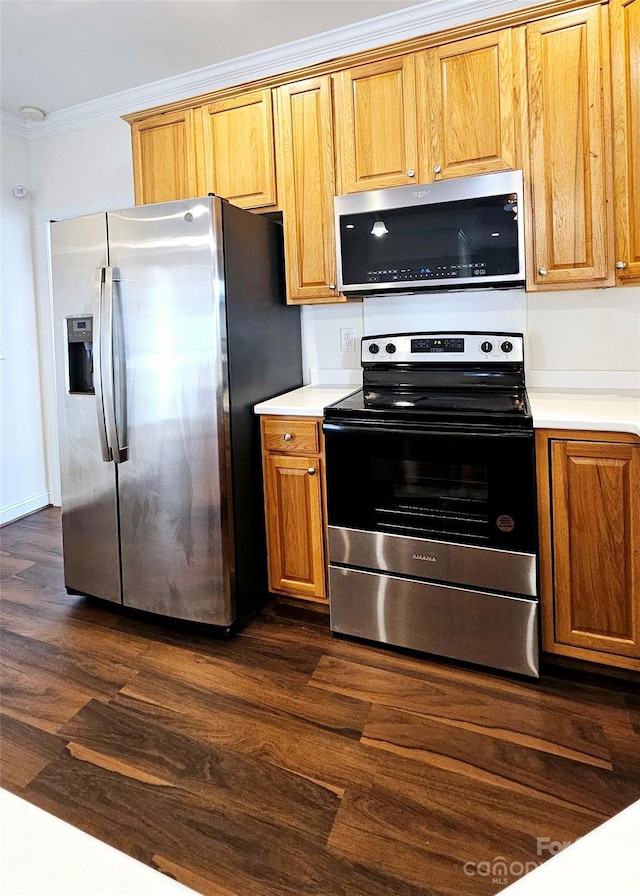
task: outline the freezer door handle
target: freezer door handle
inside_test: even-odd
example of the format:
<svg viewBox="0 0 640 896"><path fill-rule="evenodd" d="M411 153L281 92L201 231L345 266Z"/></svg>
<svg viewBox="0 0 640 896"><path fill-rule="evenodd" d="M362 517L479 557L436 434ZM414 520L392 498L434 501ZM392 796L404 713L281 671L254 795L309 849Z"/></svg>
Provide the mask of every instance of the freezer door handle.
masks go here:
<svg viewBox="0 0 640 896"><path fill-rule="evenodd" d="M106 266L104 283L106 345L103 362L103 382L106 386L104 394L105 413L108 438L113 458L116 463L121 463L127 460L128 453L126 445L120 436L116 413L116 386L121 394L120 408L122 419L120 428L124 430L124 364L121 355L119 341L115 336L115 309L114 270L112 266ZM116 366L118 373L118 381L117 386L115 376Z"/></svg>
<svg viewBox="0 0 640 896"><path fill-rule="evenodd" d="M111 450L108 443L105 415L105 408L103 387L102 346L103 327L102 323L103 313L103 296L105 277L105 267L97 267L95 281L95 305L96 309L95 318L94 349L93 362L94 368L93 373L99 438L102 458L103 462L109 462L113 459Z"/></svg>

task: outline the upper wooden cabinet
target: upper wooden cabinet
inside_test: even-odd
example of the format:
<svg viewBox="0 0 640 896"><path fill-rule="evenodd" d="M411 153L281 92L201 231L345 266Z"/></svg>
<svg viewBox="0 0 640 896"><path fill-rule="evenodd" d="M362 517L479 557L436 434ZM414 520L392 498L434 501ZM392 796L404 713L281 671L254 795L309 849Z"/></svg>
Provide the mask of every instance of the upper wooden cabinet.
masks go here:
<svg viewBox="0 0 640 896"><path fill-rule="evenodd" d="M196 171L196 153L192 110L186 110L155 115L132 123L132 141L135 199L137 205L194 197L198 195Z"/></svg>
<svg viewBox="0 0 640 896"><path fill-rule="evenodd" d="M410 54L347 69L336 73L336 120L337 136L336 153L339 169L339 185L340 194L417 182L418 155L416 119L415 57Z"/></svg>
<svg viewBox="0 0 640 896"><path fill-rule="evenodd" d="M543 647L548 652L640 670L640 442L633 436L579 432L537 431L537 442L540 539L541 600L543 614Z"/></svg>
<svg viewBox="0 0 640 896"><path fill-rule="evenodd" d="M342 298L336 288L336 260L333 203L335 188L332 93L330 76L321 76L282 86L274 92L275 105L278 188L283 214L287 296L290 303L311 303L334 302Z"/></svg>
<svg viewBox="0 0 640 896"><path fill-rule="evenodd" d="M613 233L611 209L610 121L607 11L605 7L592 6L528 25L526 30L530 152L528 170L532 204L532 231L529 235L529 289L545 289L555 286L604 286L613 284Z"/></svg>
<svg viewBox="0 0 640 896"><path fill-rule="evenodd" d="M616 246L615 250L616 272L619 283L640 282L640 0L610 0L611 31L614 162L614 198Z"/></svg>
<svg viewBox="0 0 640 896"><path fill-rule="evenodd" d="M426 182L435 179L477 174L517 167L516 138L516 108L512 30L508 29L448 44L426 51L417 56L418 80L418 132L420 136L420 155L425 164L420 167L420 178Z"/></svg>
<svg viewBox="0 0 640 896"><path fill-rule="evenodd" d="M640 280L640 0L613 0L581 6L573 0L552 0L549 4L514 13L496 20L367 51L341 60L333 60L247 85L245 94L236 88L220 91L191 109L124 116L132 125L136 202L145 203L215 193L240 206L260 210L280 209L283 213L288 302L305 303L344 301L337 289L333 201L335 195L522 167L525 177L527 287L528 291L611 286Z"/></svg>
<svg viewBox="0 0 640 896"><path fill-rule="evenodd" d="M196 124L203 147L203 161L198 174L199 191L203 194L212 192L243 208L256 208L276 205L276 193L273 120L270 88L206 104L197 110Z"/></svg>

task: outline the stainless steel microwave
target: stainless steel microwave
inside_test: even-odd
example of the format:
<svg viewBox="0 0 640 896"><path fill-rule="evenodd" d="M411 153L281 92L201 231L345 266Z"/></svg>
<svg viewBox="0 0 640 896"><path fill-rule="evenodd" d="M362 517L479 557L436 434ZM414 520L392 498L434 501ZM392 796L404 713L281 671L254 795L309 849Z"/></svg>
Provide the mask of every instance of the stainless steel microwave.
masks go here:
<svg viewBox="0 0 640 896"><path fill-rule="evenodd" d="M335 214L339 288L343 293L358 295L474 288L523 288L525 281L523 210L523 177L521 171L506 171L488 174L351 194L335 197Z"/></svg>

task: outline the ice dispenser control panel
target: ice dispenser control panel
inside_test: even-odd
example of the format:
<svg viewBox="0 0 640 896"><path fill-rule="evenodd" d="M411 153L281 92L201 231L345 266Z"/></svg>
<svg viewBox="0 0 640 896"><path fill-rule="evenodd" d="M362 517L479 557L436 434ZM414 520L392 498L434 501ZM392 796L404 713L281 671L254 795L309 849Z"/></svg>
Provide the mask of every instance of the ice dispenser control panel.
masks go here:
<svg viewBox="0 0 640 896"><path fill-rule="evenodd" d="M93 371L93 318L91 314L80 317L67 317L68 388L69 394L94 394Z"/></svg>

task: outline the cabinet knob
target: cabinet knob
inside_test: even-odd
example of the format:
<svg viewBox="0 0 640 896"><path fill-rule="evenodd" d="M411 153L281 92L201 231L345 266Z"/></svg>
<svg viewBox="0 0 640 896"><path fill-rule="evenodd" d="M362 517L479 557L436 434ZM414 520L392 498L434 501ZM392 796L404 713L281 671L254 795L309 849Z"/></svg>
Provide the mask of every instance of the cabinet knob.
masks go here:
<svg viewBox="0 0 640 896"><path fill-rule="evenodd" d="M414 177L415 175L415 170L411 169L410 168L407 172L407 176L410 177Z"/></svg>
<svg viewBox="0 0 640 896"><path fill-rule="evenodd" d="M307 469L308 474L311 475L315 475L316 473L316 469L312 467L311 467Z"/></svg>
<svg viewBox="0 0 640 896"><path fill-rule="evenodd" d="M329 289L331 290L335 290L336 288L336 284L332 283L329 284Z"/></svg>
<svg viewBox="0 0 640 896"><path fill-rule="evenodd" d="M548 273L548 269L542 267L538 269L538 274L541 276L546 276Z"/></svg>
<svg viewBox="0 0 640 896"><path fill-rule="evenodd" d="M286 441L291 441L292 439L292 435L289 433L285 433L283 436L283 440Z"/></svg>
<svg viewBox="0 0 640 896"><path fill-rule="evenodd" d="M440 165L435 165L433 169L434 173L437 174L441 173L441 169L442 170Z"/></svg>
<svg viewBox="0 0 640 896"><path fill-rule="evenodd" d="M617 261L619 262L616 262L615 266L617 270L623 270L627 268L627 263L622 261Z"/></svg>

